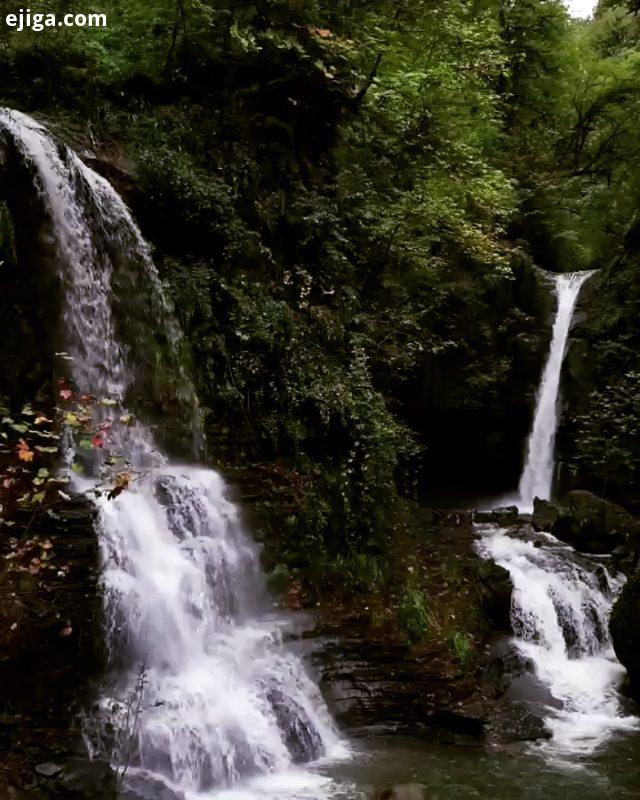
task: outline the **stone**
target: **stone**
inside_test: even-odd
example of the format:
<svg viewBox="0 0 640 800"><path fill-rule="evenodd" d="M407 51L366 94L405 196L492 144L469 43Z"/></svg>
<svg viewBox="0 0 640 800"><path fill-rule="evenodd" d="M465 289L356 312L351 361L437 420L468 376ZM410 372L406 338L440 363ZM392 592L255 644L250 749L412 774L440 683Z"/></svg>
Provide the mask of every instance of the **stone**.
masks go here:
<svg viewBox="0 0 640 800"><path fill-rule="evenodd" d="M83 798L91 798L95 800L106 800L115 796L116 776L108 763L100 760L91 760L87 758L69 759L61 770L56 782L59 787L64 790L64 797Z"/></svg>
<svg viewBox="0 0 640 800"><path fill-rule="evenodd" d="M551 734L541 717L534 713L523 703L513 703L503 707L490 726L491 738L495 741L503 743L526 741L532 741L551 738Z"/></svg>
<svg viewBox="0 0 640 800"><path fill-rule="evenodd" d="M62 771L62 766L51 762L43 762L35 766L35 771L40 775L47 778L53 777Z"/></svg>
<svg viewBox="0 0 640 800"><path fill-rule="evenodd" d="M473 522L480 524L489 523L493 522L492 511L483 511L475 510L473 513Z"/></svg>
<svg viewBox="0 0 640 800"><path fill-rule="evenodd" d="M623 546L628 553L636 554L640 534L640 522L619 505L585 490L572 490L561 501L554 503L536 498L534 502L533 526L536 531L548 531L561 540L566 542L582 552L596 554L610 554Z"/></svg>
<svg viewBox="0 0 640 800"><path fill-rule="evenodd" d="M375 795L375 800L428 800L425 787L419 784L401 784L390 788L382 790Z"/></svg>
<svg viewBox="0 0 640 800"><path fill-rule="evenodd" d="M478 575L481 591L481 606L489 618L494 629L511 632L511 603L513 587L508 570L491 561L481 562L478 568Z"/></svg>
<svg viewBox="0 0 640 800"><path fill-rule="evenodd" d="M553 526L556 522L560 514L558 507L550 502L536 497L534 500L534 506L532 524L535 531L541 531L550 532Z"/></svg>
<svg viewBox="0 0 640 800"><path fill-rule="evenodd" d="M640 572L637 572L627 581L613 607L610 618L609 629L615 652L619 660L627 670L632 691L636 697L640 697Z"/></svg>
<svg viewBox="0 0 640 800"><path fill-rule="evenodd" d="M518 520L518 510L517 506L508 506L504 507L500 507L493 510L491 515L492 521L496 522L498 525L505 526L516 524Z"/></svg>

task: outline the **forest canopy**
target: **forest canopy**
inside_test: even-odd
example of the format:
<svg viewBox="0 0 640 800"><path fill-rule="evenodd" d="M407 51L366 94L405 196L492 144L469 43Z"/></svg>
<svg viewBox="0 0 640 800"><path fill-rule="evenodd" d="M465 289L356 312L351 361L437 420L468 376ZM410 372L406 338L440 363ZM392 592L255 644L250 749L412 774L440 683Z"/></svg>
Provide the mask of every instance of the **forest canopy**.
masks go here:
<svg viewBox="0 0 640 800"><path fill-rule="evenodd" d="M562 0L279 0L253 3L236 0L103 0L82 10L107 14L107 28L62 28L46 34L0 27L0 72L6 104L45 116L124 192L154 248L157 264L190 344L212 450L229 469L258 463L278 488L287 556L293 564L313 553L378 548L392 499L456 474L461 481L482 475L498 483L516 471L530 416L530 397L544 349L533 265L556 271L605 268L629 248L625 235L638 209L640 170L640 19L636 2L600 1L592 21L570 19ZM594 444L604 387L618 384L602 355L602 366L576 409ZM608 327L633 342L637 324L622 309ZM0 205L0 248L5 260L12 258L11 224ZM598 458L577 454L573 467L598 484ZM42 0L37 12L62 14L70 9L67 0Z"/></svg>

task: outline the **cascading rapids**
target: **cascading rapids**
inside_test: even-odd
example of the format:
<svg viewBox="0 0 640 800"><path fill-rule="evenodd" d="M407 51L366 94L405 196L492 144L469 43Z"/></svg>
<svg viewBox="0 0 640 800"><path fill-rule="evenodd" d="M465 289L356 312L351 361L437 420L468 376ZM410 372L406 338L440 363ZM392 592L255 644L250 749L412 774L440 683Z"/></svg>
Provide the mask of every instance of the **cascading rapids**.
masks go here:
<svg viewBox="0 0 640 800"><path fill-rule="evenodd" d="M508 570L514 587L511 614L515 645L522 655L533 663L536 674L559 704L560 708L549 708L545 721L553 736L550 746L554 751L567 754L591 753L614 732L635 729L639 723L636 718L625 714L619 688L624 676L624 669L615 658L608 630L610 609L625 580L610 573L604 565L578 555L548 534L543 534L537 546L493 525L478 525L478 552Z"/></svg>
<svg viewBox="0 0 640 800"><path fill-rule="evenodd" d="M182 794L235 785L249 776L284 771L294 764L337 752L339 744L323 700L298 658L282 646L279 623L263 611L267 607L256 549L244 532L237 511L219 474L207 469L173 465L158 451L151 430L137 423L118 443L143 474L135 487L110 500L102 496L97 500L107 641L114 677L102 700L102 717L96 727L109 727L114 763L127 766L128 776L159 782ZM125 205L111 185L53 139L41 125L18 111L0 111L0 131L9 138L30 170L54 232L64 299L65 343L75 384L96 397L118 397L122 405L136 377L135 342L127 345L119 337L114 315L114 283L126 269L149 298L146 325L161 325L173 352L176 372L180 373L178 332L161 294L159 281L148 248ZM183 394L195 402L189 379L179 374ZM96 731L89 738L96 744Z"/></svg>

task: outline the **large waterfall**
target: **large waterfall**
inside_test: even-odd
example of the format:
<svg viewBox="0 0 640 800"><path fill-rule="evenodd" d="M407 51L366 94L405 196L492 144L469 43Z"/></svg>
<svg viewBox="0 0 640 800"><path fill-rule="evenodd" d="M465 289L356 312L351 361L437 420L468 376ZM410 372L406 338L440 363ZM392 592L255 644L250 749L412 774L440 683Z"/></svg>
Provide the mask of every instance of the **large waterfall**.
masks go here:
<svg viewBox="0 0 640 800"><path fill-rule="evenodd" d="M340 744L318 689L297 658L282 643L281 624L267 602L256 549L245 533L238 513L220 476L207 468L172 464L160 451L151 428L139 422L120 435L118 443L140 475L134 485L114 499L97 498L107 643L112 675L103 692L100 715L88 737L92 747L105 746L133 792L136 785L163 789L140 789L140 797L173 796L181 798L257 780L262 775L286 774L296 765L340 752ZM179 373L179 335L164 301L150 252L125 205L111 185L56 142L41 125L21 113L0 110L0 132L9 139L30 172L49 221L64 298L64 344L70 360L71 377L82 392L108 400L121 416L137 377L136 342L123 342L119 336L113 286L125 276L133 289L149 297L145 323L162 330ZM194 407L193 392L187 376L178 375L182 396ZM78 488L91 488L91 479L77 479Z"/></svg>
<svg viewBox="0 0 640 800"><path fill-rule="evenodd" d="M614 732L635 729L640 721L625 713L619 689L624 677L624 669L615 658L608 630L609 613L625 579L611 573L604 563L580 555L548 533L538 534L533 540L531 530L507 530L492 524L476 525L479 536L478 552L508 570L513 584L511 619L516 650L533 666L536 677L547 690L551 699L544 712L546 725L552 735L548 748L555 754L590 754ZM549 354L538 391L534 420L519 489L520 512L532 511L535 498L550 499L555 463L555 439L560 413L559 393L561 372L574 310L581 288L592 272L557 275L554 280L558 303Z"/></svg>
<svg viewBox="0 0 640 800"><path fill-rule="evenodd" d="M561 373L566 350L568 337L576 303L583 284L594 273L590 272L575 272L555 276L555 291L557 298L557 309L549 353L536 399L536 406L533 425L528 442L526 459L519 487L519 505L522 511L532 510L534 498L549 499L551 495L554 469L555 439L559 421L559 393Z"/></svg>

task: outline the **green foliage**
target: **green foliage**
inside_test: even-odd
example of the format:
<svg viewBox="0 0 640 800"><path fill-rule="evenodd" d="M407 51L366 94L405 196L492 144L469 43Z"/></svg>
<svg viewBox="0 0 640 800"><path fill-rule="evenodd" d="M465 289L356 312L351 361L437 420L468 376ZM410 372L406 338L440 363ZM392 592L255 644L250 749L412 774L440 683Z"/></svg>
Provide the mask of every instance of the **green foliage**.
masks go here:
<svg viewBox="0 0 640 800"><path fill-rule="evenodd" d="M577 432L573 457L574 465L579 472L597 476L601 482L602 488L615 490L621 487L637 486L640 479L640 372L633 371L624 374L616 384L607 386L604 390L595 390L588 399L587 411L576 418Z"/></svg>
<svg viewBox="0 0 640 800"><path fill-rule="evenodd" d="M496 419L507 419L524 392L517 370L520 343L537 325L532 313L527 246L535 261L558 270L604 264L619 247L640 189L640 148L634 124L640 110L639 22L619 3L602 1L593 24L571 22L561 0L454 0L363 3L329 0L240 3L235 0L103 0L100 10L110 19L107 29L65 29L53 35L1 31L0 72L7 102L46 112L60 121L87 120L73 135L99 151L126 153L135 159L133 210L156 249L156 262L189 344L213 452L236 466L249 460L281 465L289 483L281 539L286 566L332 563L357 586L380 581L367 553L380 551L389 536L389 516L400 493L415 489L422 468L436 473L450 454L437 449L441 427L454 425L465 445L476 435L487 449ZM582 421L586 439L577 461L601 464L606 415L597 423L605 395L600 387ZM11 223L0 204L0 260L10 263L16 248ZM631 424L625 380L609 382L621 394L611 414ZM629 462L629 442L619 433L610 465ZM44 0L41 10L61 13L66 0ZM152 368L140 394L151 394L157 371ZM421 617L408 596L403 603L409 619Z"/></svg>
<svg viewBox="0 0 640 800"><path fill-rule="evenodd" d="M385 578L380 559L365 553L353 553L346 556L339 555L321 559L312 572L317 573L318 579L318 589L326 593L328 588L332 592L352 596L354 592L361 592L370 595L380 589L384 582Z"/></svg>
<svg viewBox="0 0 640 800"><path fill-rule="evenodd" d="M472 656L472 643L468 635L463 631L457 630L449 638L450 645L454 653L457 660L462 667L468 666Z"/></svg>
<svg viewBox="0 0 640 800"><path fill-rule="evenodd" d="M417 644L423 640L429 629L431 619L425 594L425 592L410 582L405 587L402 594L397 614L400 627L411 644Z"/></svg>

